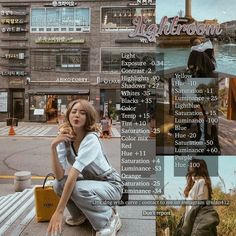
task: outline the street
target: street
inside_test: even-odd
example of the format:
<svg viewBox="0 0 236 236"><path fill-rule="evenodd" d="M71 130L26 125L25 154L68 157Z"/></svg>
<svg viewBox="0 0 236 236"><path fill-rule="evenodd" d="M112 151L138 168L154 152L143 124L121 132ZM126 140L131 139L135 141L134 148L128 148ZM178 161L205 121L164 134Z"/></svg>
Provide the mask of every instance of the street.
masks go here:
<svg viewBox="0 0 236 236"><path fill-rule="evenodd" d="M50 144L52 140L52 137L23 137L8 136L4 137L0 137L0 147L1 151L0 158L0 196L14 193L13 179L11 177L17 171L30 171L33 177L38 176L44 176L51 172L50 161ZM131 206L118 207L118 211L123 225L118 235L123 236L140 236L146 234L151 236L156 234L155 223L155 216L143 216L143 210L155 211L155 206ZM32 204L22 212L27 217L29 217L28 223L22 223L22 217L13 221L11 217L16 217L15 213L9 216L8 220L9 224L9 228L4 235L8 236L9 235L16 236L20 235L27 236L29 235L44 236L47 228L48 222L42 223L37 223L34 219L34 203L30 203ZM113 167L120 171L120 138L111 138L109 139L102 139L103 146L109 160ZM81 226L73 227L69 227L63 224L63 235L77 235L90 236L96 234L89 223L86 223ZM153 199L153 196L135 195L137 196L130 196L131 200L135 199L146 200ZM31 185L42 184L43 180L36 180L32 178ZM29 201L33 202L33 194ZM6 226L0 224L0 228ZM67 210L64 215L68 215Z"/></svg>
<svg viewBox="0 0 236 236"><path fill-rule="evenodd" d="M2 179L1 176L12 176L15 172L24 170L31 172L32 176L44 176L51 172L50 153L50 144L53 138L51 137L23 137L7 136L5 137L0 137L0 147L1 151L0 156L0 183L9 183L13 181L12 179ZM103 144L107 154L111 163L115 168L119 170L120 160L119 158L114 158L119 156L120 150L120 140L115 138L113 139L102 139ZM32 180L37 183L40 181Z"/></svg>

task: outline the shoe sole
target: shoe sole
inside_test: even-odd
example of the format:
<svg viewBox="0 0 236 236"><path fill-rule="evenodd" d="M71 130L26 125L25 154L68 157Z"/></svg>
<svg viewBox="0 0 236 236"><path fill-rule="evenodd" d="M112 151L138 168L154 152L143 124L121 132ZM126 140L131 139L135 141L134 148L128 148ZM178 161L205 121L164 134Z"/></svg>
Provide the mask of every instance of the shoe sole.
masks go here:
<svg viewBox="0 0 236 236"><path fill-rule="evenodd" d="M109 236L116 236L116 233L120 230L122 226L121 220L118 216L118 219L116 223L115 227L113 231ZM97 233L96 234L97 236Z"/></svg>
<svg viewBox="0 0 236 236"><path fill-rule="evenodd" d="M78 226L82 224L87 220L85 219L82 220L78 223L70 223L66 221L65 222L67 225L72 226Z"/></svg>

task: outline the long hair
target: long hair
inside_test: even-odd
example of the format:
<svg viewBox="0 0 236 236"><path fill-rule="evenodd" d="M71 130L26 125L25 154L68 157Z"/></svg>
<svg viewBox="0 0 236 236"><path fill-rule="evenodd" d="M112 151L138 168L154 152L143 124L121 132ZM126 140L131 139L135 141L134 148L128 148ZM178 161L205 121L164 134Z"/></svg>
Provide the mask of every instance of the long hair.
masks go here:
<svg viewBox="0 0 236 236"><path fill-rule="evenodd" d="M209 175L207 166L206 162L202 159L193 159L189 161L188 167L188 171L186 175L187 180L187 184L185 188L184 193L185 197L188 197L189 193L192 188L194 184L194 181L192 180L192 176L199 177L203 177L205 181L206 185L208 189L208 198L211 199L212 195L212 188L211 181Z"/></svg>
<svg viewBox="0 0 236 236"><path fill-rule="evenodd" d="M69 116L71 112L71 111L75 104L80 103L83 109L85 110L86 114L86 120L84 128L86 132L97 132L99 131L99 127L96 122L98 117L97 113L95 109L89 102L89 101L82 99L78 99L73 101L68 104L67 109L65 116L65 122L59 127L59 131L60 133L69 134L74 134L73 128L69 120Z"/></svg>
<svg viewBox="0 0 236 236"><path fill-rule="evenodd" d="M207 118L206 112L202 103L198 102L193 102L193 105L199 105L200 108L202 112L204 119L205 121ZM195 108L191 108L192 113L194 110L195 112Z"/></svg>

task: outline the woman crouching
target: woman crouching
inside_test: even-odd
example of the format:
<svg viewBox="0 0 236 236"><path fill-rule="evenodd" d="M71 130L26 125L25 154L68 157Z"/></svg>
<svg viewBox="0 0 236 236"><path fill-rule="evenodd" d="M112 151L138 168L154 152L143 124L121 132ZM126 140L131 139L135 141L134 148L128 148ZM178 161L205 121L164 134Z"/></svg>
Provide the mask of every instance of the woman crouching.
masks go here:
<svg viewBox="0 0 236 236"><path fill-rule="evenodd" d="M116 235L116 233L121 227L121 222L118 213L110 205L98 204L104 200L111 201L116 201L121 199L123 183L117 171L111 167L104 154L96 132L99 131L96 121L97 114L95 109L87 100L75 100L70 103L66 112L65 123L60 130L60 134L51 142L51 152L52 168L56 178L54 185L54 191L60 196L60 200L56 210L51 219L46 233L53 235L62 232L62 225L63 213L66 206L71 215L65 222L70 226L83 224L87 218L96 232L96 236L101 236Z"/></svg>

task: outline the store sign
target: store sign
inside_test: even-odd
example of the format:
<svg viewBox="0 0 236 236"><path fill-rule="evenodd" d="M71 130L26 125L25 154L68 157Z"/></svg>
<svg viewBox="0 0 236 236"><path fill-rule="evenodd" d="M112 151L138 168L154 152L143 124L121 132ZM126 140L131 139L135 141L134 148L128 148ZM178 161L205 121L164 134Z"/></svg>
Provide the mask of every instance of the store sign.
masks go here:
<svg viewBox="0 0 236 236"><path fill-rule="evenodd" d="M9 19L1 19L1 24L22 24L27 23L22 19L17 19L11 18Z"/></svg>
<svg viewBox="0 0 236 236"><path fill-rule="evenodd" d="M37 115L44 115L44 109L34 109L34 113L32 114Z"/></svg>
<svg viewBox="0 0 236 236"><path fill-rule="evenodd" d="M155 0L137 0L136 2L130 3L129 2L128 6L155 6L156 2L155 4Z"/></svg>
<svg viewBox="0 0 236 236"><path fill-rule="evenodd" d="M1 13L2 17L3 16L13 15L13 11L9 10L4 10L6 11L2 10Z"/></svg>
<svg viewBox="0 0 236 236"><path fill-rule="evenodd" d="M2 71L1 70L0 75L5 76L26 76L27 74L27 72L23 71Z"/></svg>
<svg viewBox="0 0 236 236"><path fill-rule="evenodd" d="M85 43L85 39L78 38L80 39L75 39L72 37L48 37L44 36L46 37L38 37L35 41L35 43L40 44L56 44L60 43L73 44Z"/></svg>
<svg viewBox="0 0 236 236"><path fill-rule="evenodd" d="M174 36L179 35L182 33L184 33L188 35L219 35L222 33L222 29L221 29L219 24L214 24L212 25L195 22L191 24L178 24L179 19L178 15L177 17L176 15L170 23L169 20L167 16L164 16L161 20L160 24L148 24L148 19L142 16L138 16L133 19L133 24L135 27L134 31L129 33L128 37L133 38L137 37L142 38L148 42L156 42L156 37L158 37L161 35L170 35Z"/></svg>
<svg viewBox="0 0 236 236"><path fill-rule="evenodd" d="M3 58L10 59L24 59L25 57L24 53L20 53L16 54L6 54L2 56Z"/></svg>
<svg viewBox="0 0 236 236"><path fill-rule="evenodd" d="M6 92L0 92L0 112L5 112L9 111L7 110L8 102L7 104L8 100L8 93Z"/></svg>
<svg viewBox="0 0 236 236"><path fill-rule="evenodd" d="M62 6L63 7L67 6L72 7L77 5L77 3L73 1L53 1L52 4L54 7L58 7Z"/></svg>
<svg viewBox="0 0 236 236"><path fill-rule="evenodd" d="M77 78L71 77L72 78L68 77L58 77L57 79L56 77L56 82L63 83L63 82L76 83L87 83L89 82L88 78L78 77Z"/></svg>
<svg viewBox="0 0 236 236"><path fill-rule="evenodd" d="M10 10L2 10L0 13L2 16L15 15L25 15L28 13L24 12L18 12Z"/></svg>
<svg viewBox="0 0 236 236"><path fill-rule="evenodd" d="M20 78L14 78L13 80L13 78L9 80L9 85L11 86L15 86L24 85L24 80Z"/></svg>
<svg viewBox="0 0 236 236"><path fill-rule="evenodd" d="M1 28L1 30L3 33L10 32L26 32L27 30L27 29L19 27L3 27L5 28Z"/></svg>

